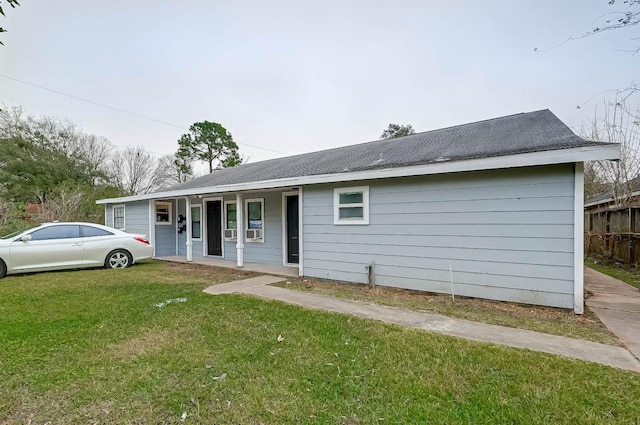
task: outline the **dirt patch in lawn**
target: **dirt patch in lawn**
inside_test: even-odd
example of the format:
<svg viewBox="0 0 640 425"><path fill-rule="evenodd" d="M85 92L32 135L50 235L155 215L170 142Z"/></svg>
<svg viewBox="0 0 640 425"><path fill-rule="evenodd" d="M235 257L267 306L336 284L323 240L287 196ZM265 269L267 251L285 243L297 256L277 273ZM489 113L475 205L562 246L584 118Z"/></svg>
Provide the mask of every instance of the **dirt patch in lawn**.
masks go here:
<svg viewBox="0 0 640 425"><path fill-rule="evenodd" d="M161 278L163 283L169 283L184 284L186 275L189 278L208 285L223 283L255 277L261 274L257 273L230 268L219 267L188 263L164 262L164 268L167 273L163 274Z"/></svg>
<svg viewBox="0 0 640 425"><path fill-rule="evenodd" d="M524 329L587 340L611 345L622 346L619 341L590 310L586 309L584 315L577 315L572 310L455 296L455 301L448 295L378 286L372 289L367 285L318 279L304 278L289 280L275 285L292 289L324 294L349 299L372 302L378 304L403 308L510 327Z"/></svg>
<svg viewBox="0 0 640 425"><path fill-rule="evenodd" d="M154 330L148 330L140 335L120 343L111 345L109 349L111 356L118 360L130 360L145 355L153 353L170 346L174 344L180 339L181 335L178 331Z"/></svg>

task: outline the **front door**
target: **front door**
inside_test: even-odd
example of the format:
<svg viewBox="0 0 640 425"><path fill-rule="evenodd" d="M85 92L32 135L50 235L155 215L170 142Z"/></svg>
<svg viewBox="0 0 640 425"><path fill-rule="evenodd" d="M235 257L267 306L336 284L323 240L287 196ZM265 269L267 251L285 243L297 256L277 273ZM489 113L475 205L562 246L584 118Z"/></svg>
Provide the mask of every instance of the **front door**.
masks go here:
<svg viewBox="0 0 640 425"><path fill-rule="evenodd" d="M218 200L216 201L207 201L206 204L207 234L207 255L222 256L222 202Z"/></svg>
<svg viewBox="0 0 640 425"><path fill-rule="evenodd" d="M286 196L286 230L287 252L287 264L299 264L299 224L298 195L294 195L292 196Z"/></svg>

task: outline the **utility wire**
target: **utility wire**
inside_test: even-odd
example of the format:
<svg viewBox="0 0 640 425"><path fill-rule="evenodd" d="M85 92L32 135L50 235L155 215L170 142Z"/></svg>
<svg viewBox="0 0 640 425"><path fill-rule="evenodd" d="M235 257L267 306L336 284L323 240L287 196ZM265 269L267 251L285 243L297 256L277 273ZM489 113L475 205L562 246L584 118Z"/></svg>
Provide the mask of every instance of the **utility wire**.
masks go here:
<svg viewBox="0 0 640 425"><path fill-rule="evenodd" d="M101 103L80 97L42 86L8 76L0 74L0 77L37 88L84 102L119 112L165 125L188 131L189 129L184 127L135 113ZM248 143L242 142L237 144L239 144L274 153L285 155L287 155L286 153L279 151L250 144Z"/></svg>

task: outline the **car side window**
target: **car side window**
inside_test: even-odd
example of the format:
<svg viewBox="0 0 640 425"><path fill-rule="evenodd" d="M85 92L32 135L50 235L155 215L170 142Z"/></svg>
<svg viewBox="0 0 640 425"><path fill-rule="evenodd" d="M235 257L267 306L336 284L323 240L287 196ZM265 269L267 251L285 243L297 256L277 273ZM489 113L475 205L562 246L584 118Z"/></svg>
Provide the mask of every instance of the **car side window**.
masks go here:
<svg viewBox="0 0 640 425"><path fill-rule="evenodd" d="M114 234L110 232L102 229L90 226L81 226L82 236L83 237L110 236Z"/></svg>
<svg viewBox="0 0 640 425"><path fill-rule="evenodd" d="M44 240L63 239L78 238L80 237L78 225L61 225L57 226L52 226L37 230L31 233L32 240Z"/></svg>

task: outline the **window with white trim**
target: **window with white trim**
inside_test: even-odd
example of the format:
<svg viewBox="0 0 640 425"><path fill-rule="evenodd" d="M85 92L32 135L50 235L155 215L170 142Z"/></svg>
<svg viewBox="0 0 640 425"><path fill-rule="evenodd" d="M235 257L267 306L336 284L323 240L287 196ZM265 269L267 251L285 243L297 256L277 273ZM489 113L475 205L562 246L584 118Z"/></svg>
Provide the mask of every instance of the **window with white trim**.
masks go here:
<svg viewBox="0 0 640 425"><path fill-rule="evenodd" d="M114 205L112 209L113 228L120 230L125 230L125 205Z"/></svg>
<svg viewBox="0 0 640 425"><path fill-rule="evenodd" d="M156 225L171 225L172 221L172 202L166 202L156 201L155 206Z"/></svg>
<svg viewBox="0 0 640 425"><path fill-rule="evenodd" d="M192 236L192 240L201 240L202 236L202 228L201 224L202 218L202 209L201 205L191 205L191 220L192 228L191 226Z"/></svg>
<svg viewBox="0 0 640 425"><path fill-rule="evenodd" d="M246 211L246 217L245 221L246 223L245 238L247 242L264 242L264 198L258 198L256 199L248 199L245 201Z"/></svg>
<svg viewBox="0 0 640 425"><path fill-rule="evenodd" d="M334 189L334 225L369 225L369 186L361 186L359 187L338 188Z"/></svg>
<svg viewBox="0 0 640 425"><path fill-rule="evenodd" d="M237 240L237 210L236 201L224 201L224 232L225 240Z"/></svg>

